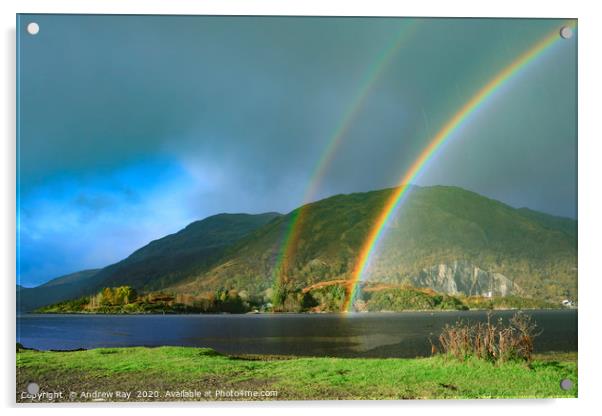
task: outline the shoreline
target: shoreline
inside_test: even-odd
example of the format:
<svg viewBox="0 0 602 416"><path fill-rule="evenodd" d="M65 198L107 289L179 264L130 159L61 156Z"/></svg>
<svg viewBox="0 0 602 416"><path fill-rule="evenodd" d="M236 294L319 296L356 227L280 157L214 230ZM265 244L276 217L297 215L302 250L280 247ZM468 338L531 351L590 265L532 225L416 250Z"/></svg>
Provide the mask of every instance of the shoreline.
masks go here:
<svg viewBox="0 0 602 416"><path fill-rule="evenodd" d="M466 312L476 312L489 311L493 312L514 311L578 311L578 307L561 307L557 308L485 308L479 309L475 308L471 309L411 309L396 311L386 311L334 312L254 312L232 313L228 312L212 313L201 313L185 312L181 313L175 312L80 312L29 312L17 313L17 317L31 315L80 315L84 316L95 315L108 315L112 316L129 315L139 315L143 316L148 315L156 316L177 315L189 315L196 316L200 315L207 316L227 316L231 315L236 316L259 315L265 316L274 315L358 315L381 314L418 313L443 313Z"/></svg>
<svg viewBox="0 0 602 416"><path fill-rule="evenodd" d="M82 347L69 349L41 349L28 347L18 342L16 344L16 353L27 351L42 353L70 353L86 351L105 350L114 350L145 349L151 350L165 348L199 349L206 350L211 350L217 355L238 359L263 360L276 360L309 359L313 358L320 359L330 359L353 360L357 359L366 360L385 360L389 359L400 360L405 360L424 359L433 357L435 355L418 355L411 357L381 356L356 357L340 356L310 355L279 354L263 353L229 353L219 351L211 347L207 347L175 345L158 345L154 346L148 345L99 347L87 348ZM534 352L533 356L539 359L550 360L560 357L573 356L578 356L578 350L571 351L565 350L551 350L545 351Z"/></svg>

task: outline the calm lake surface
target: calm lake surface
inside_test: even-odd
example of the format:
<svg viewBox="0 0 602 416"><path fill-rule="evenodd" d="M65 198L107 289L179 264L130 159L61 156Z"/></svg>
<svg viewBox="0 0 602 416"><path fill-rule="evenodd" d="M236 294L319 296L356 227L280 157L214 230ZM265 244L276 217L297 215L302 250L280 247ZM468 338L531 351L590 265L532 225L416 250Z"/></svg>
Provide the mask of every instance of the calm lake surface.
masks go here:
<svg viewBox="0 0 602 416"><path fill-rule="evenodd" d="M444 325L459 320L486 320L486 311L464 311L460 312L422 312L342 314L210 315L24 315L17 316L17 341L27 347L39 349L64 349L137 346L185 346L210 347L223 353L240 354L265 354L352 357L410 357L430 355L429 337L436 339ZM542 333L535 341L536 352L577 350L577 310L542 310L524 312L533 317ZM516 311L495 311L494 317L510 318Z"/></svg>

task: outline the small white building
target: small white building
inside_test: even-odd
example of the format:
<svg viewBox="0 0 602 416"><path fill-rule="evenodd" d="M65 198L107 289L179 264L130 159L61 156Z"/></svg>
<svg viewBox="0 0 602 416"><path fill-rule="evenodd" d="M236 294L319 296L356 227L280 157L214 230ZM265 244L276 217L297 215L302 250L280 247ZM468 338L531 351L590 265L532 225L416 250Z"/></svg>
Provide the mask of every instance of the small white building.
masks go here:
<svg viewBox="0 0 602 416"><path fill-rule="evenodd" d="M569 307L573 305L572 301L566 299L562 301L562 305L566 307Z"/></svg>

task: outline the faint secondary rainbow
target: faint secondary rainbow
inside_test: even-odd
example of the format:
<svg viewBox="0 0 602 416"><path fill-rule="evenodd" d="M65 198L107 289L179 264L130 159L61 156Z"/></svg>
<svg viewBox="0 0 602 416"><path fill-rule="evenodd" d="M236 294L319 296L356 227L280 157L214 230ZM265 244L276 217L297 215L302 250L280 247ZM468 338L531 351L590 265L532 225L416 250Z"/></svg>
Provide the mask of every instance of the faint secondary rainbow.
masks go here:
<svg viewBox="0 0 602 416"><path fill-rule="evenodd" d="M427 146L404 174L379 215L360 251L359 257L354 268L350 285L343 309L347 312L352 306L353 300L357 295L359 284L376 246L384 233L385 226L406 194L410 184L426 166L427 162L435 156L440 148L465 121L501 86L513 76L561 38L559 34L559 28L545 37L507 66L471 97L445 124L430 141ZM571 22L566 25L573 27L575 23Z"/></svg>
<svg viewBox="0 0 602 416"><path fill-rule="evenodd" d="M367 97L393 57L394 57L401 47L414 32L418 22L416 19L407 19L387 47L383 49L374 62L368 69L360 84L360 88L347 108L332 134L326 142L327 144L310 177L309 182L304 194L301 208L294 212L285 232L282 245L275 263L273 275L275 279L279 278L283 268L286 269L286 262L293 255L300 230L307 211L307 204L313 200L322 178L347 132L363 106Z"/></svg>

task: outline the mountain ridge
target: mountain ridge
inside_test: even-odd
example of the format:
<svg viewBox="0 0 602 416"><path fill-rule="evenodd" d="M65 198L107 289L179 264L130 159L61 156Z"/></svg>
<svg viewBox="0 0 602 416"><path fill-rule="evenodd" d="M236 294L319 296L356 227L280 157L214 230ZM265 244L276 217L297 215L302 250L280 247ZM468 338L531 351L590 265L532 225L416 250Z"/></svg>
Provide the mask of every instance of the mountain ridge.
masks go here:
<svg viewBox="0 0 602 416"><path fill-rule="evenodd" d="M325 290L319 283L331 281L349 281L359 250L379 213L395 188L335 195L298 208L286 214L218 214L190 224L178 232L153 241L137 250L125 259L102 269L95 274L88 289L91 293L105 286L130 285L141 291L164 291L189 296L199 296L219 290L236 290L268 301L278 289L297 297L307 287L316 286L316 291ZM514 208L504 203L458 187L442 186L423 187L411 186L403 206L387 225L387 230L366 274L365 284L404 284L466 295L481 295L491 292L499 296L521 295L555 301L567 297L576 298L577 221L523 208ZM275 265L290 224L300 209L304 210L293 255L276 271Z"/></svg>

